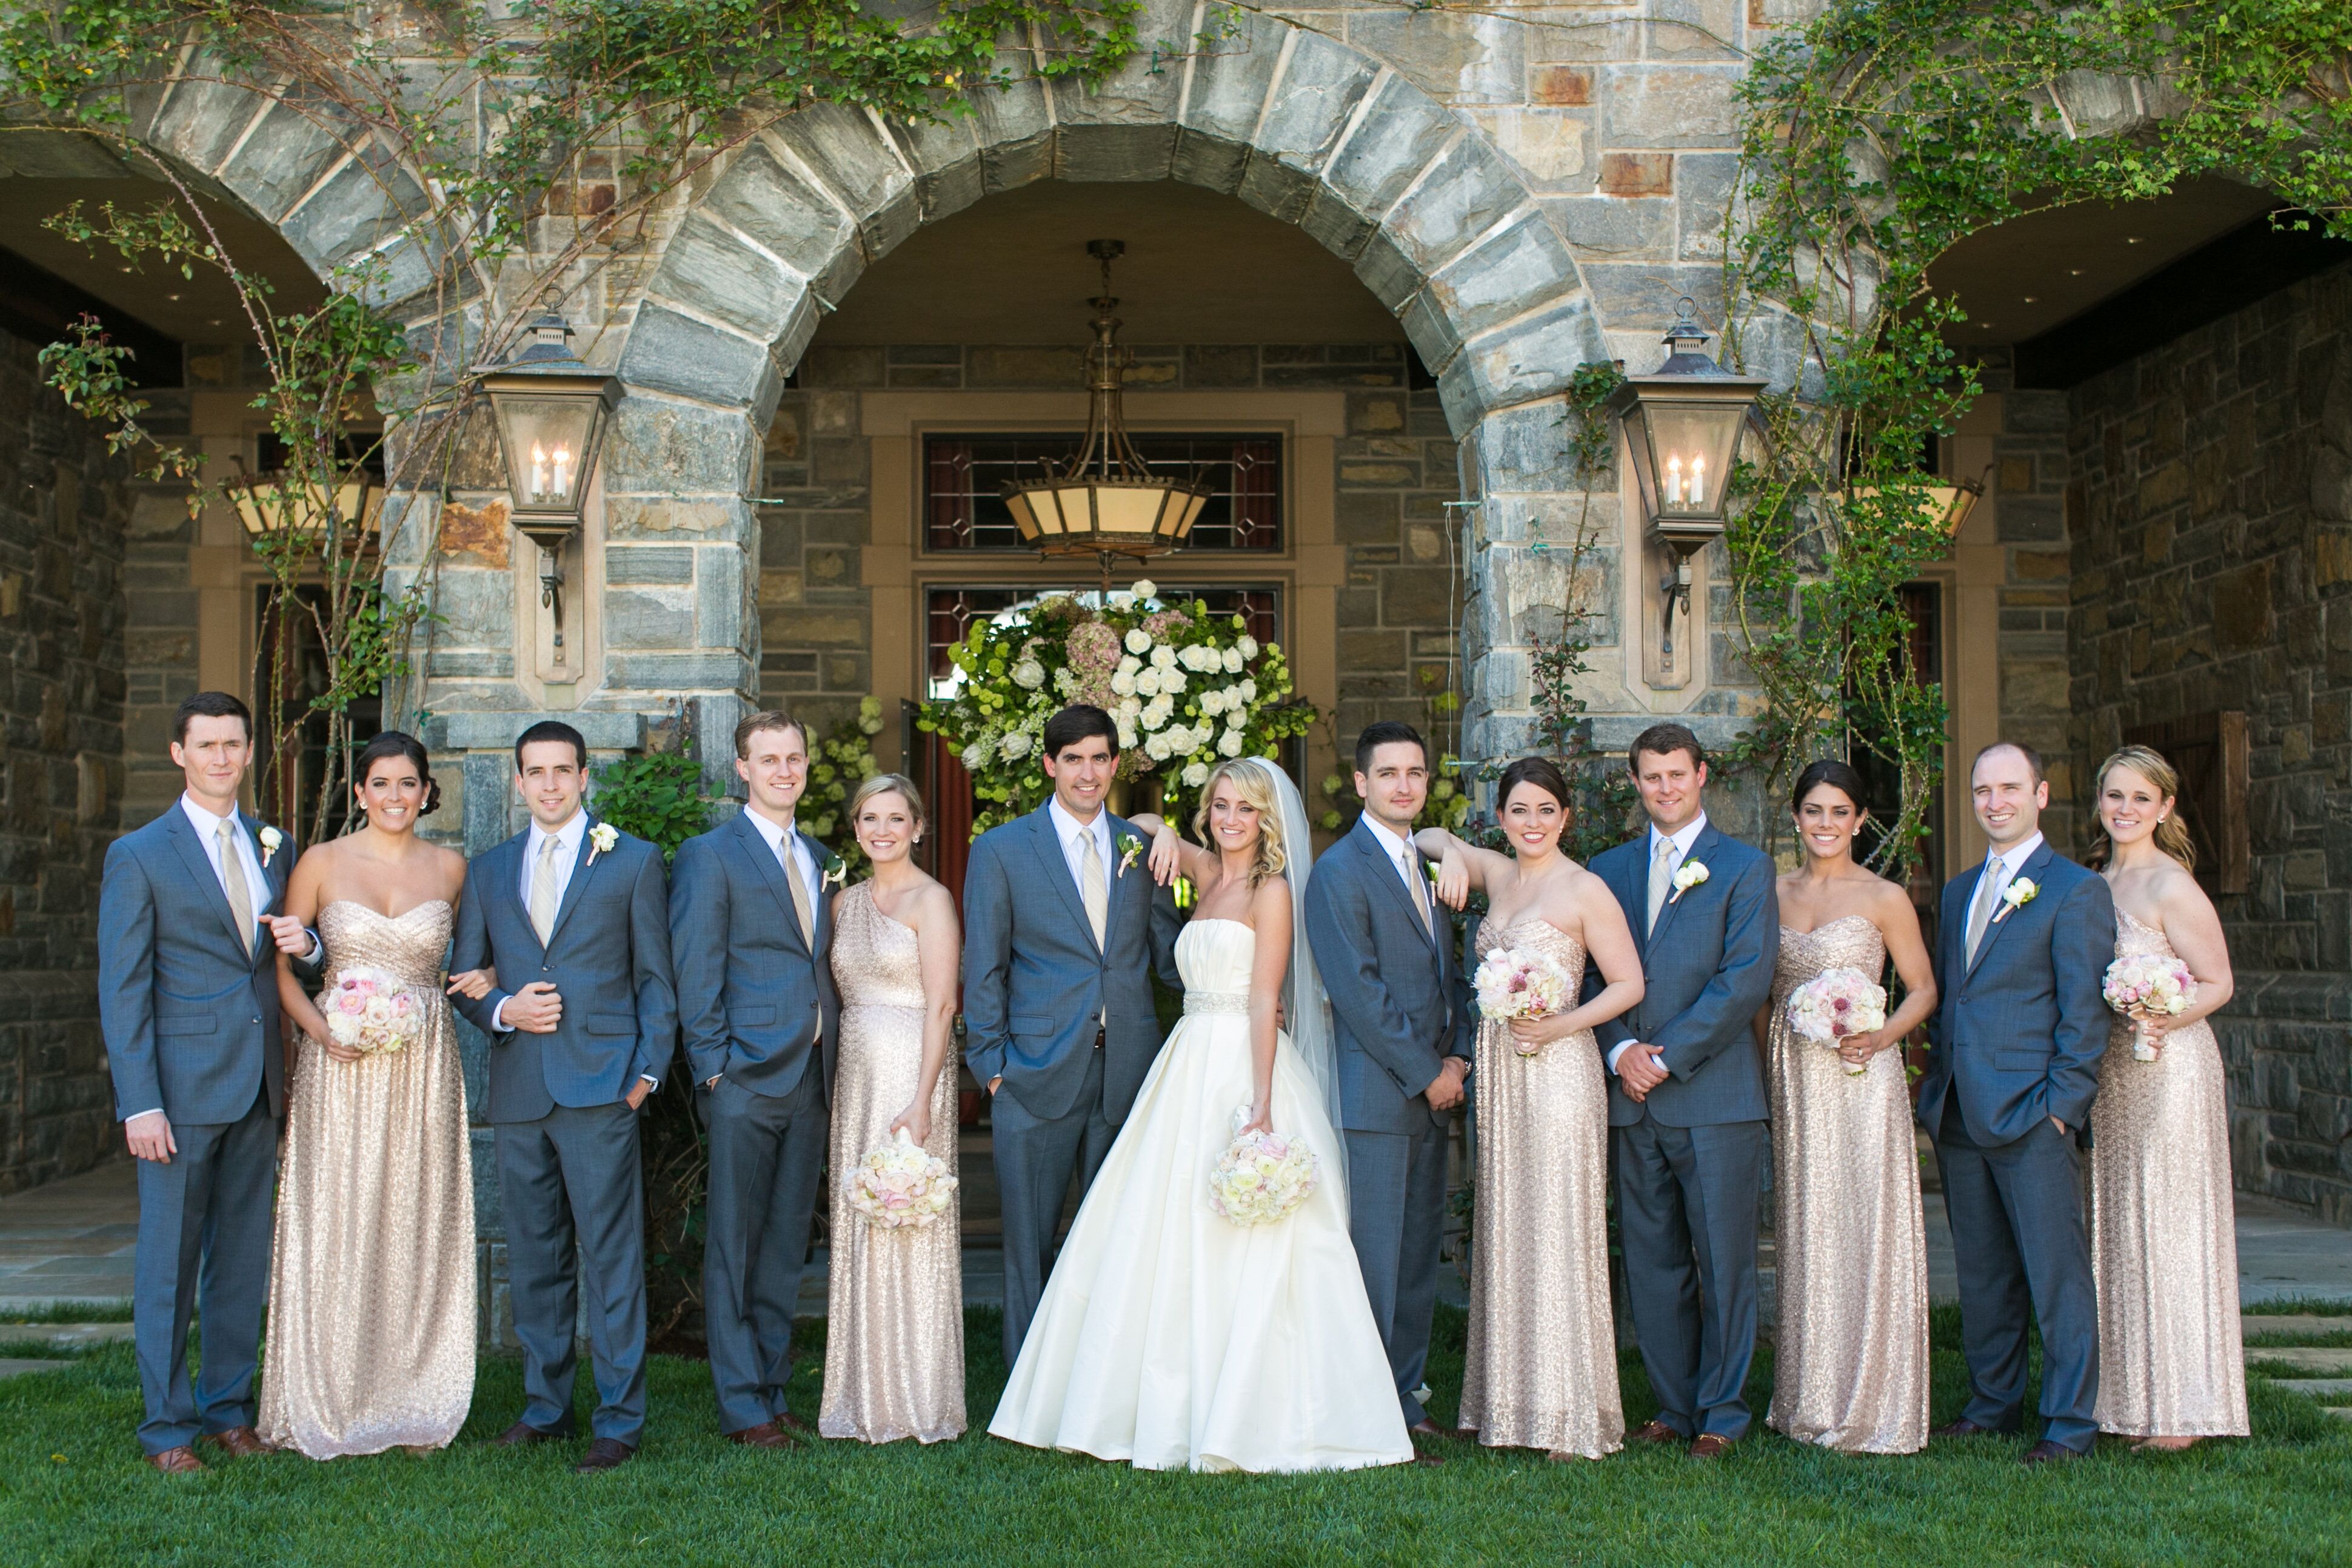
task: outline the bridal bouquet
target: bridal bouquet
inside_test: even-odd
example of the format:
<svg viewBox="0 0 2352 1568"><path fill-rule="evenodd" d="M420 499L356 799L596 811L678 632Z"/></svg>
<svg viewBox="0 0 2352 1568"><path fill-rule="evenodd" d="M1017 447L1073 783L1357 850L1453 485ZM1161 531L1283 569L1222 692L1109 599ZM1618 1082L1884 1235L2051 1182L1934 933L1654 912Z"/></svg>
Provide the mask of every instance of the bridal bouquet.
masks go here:
<svg viewBox="0 0 2352 1568"><path fill-rule="evenodd" d="M2179 1014L2196 1002L2197 984L2192 972L2176 956L2148 953L2117 956L2106 970L2103 988L2105 1000L2117 1013L2135 1018ZM2147 1062L2158 1060L2158 1050L2139 1031L2134 1031L2133 1059Z"/></svg>
<svg viewBox="0 0 2352 1568"><path fill-rule="evenodd" d="M398 1051L420 1039L425 1011L406 984L386 970L369 967L353 967L341 971L335 983L321 998L320 1005L334 1042L368 1054L387 1054Z"/></svg>
<svg viewBox="0 0 2352 1568"><path fill-rule="evenodd" d="M927 1225L950 1207L960 1182L946 1162L929 1154L901 1127L891 1140L870 1152L850 1171L844 1186L846 1202L876 1229L893 1230Z"/></svg>
<svg viewBox="0 0 2352 1568"><path fill-rule="evenodd" d="M1482 1016L1492 1020L1548 1017L1570 1006L1568 976L1549 956L1522 948L1499 948L1486 954L1473 979ZM1521 1055L1534 1055L1541 1047L1517 1046Z"/></svg>
<svg viewBox="0 0 2352 1568"><path fill-rule="evenodd" d="M1209 1178L1211 1207L1220 1217L1237 1226L1273 1224L1286 1218L1317 1189L1319 1165L1312 1152L1300 1144L1273 1132L1241 1132L1213 1165ZM1236 1112L1236 1121L1246 1123L1247 1107Z"/></svg>
<svg viewBox="0 0 2352 1568"><path fill-rule="evenodd" d="M1853 968L1830 969L1792 990L1784 1011L1793 1031L1803 1039L1835 1051L1847 1037L1877 1030L1885 1025L1886 997L1884 988L1863 971ZM1846 1067L1848 1076L1861 1076L1867 1071L1867 1064Z"/></svg>

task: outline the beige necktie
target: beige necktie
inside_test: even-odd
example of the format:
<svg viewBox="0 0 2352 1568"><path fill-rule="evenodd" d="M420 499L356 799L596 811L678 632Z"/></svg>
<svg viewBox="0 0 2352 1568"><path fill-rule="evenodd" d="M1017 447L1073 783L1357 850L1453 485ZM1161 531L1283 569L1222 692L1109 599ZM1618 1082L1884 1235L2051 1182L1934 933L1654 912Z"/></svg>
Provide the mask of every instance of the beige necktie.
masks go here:
<svg viewBox="0 0 2352 1568"><path fill-rule="evenodd" d="M1425 876L1416 874L1418 856L1408 848L1405 858L1401 863L1415 908L1421 918L1426 933L1433 936L1433 919Z"/></svg>
<svg viewBox="0 0 2352 1568"><path fill-rule="evenodd" d="M216 827L221 878L234 922L241 934L242 946L249 956L253 948L257 929L249 883L234 839L236 829L234 819L223 819Z"/></svg>
<svg viewBox="0 0 2352 1568"><path fill-rule="evenodd" d="M557 883L557 858L561 840L550 834L542 838L541 853L533 871L530 905L530 915L534 928L543 946L551 941L559 904Z"/></svg>
<svg viewBox="0 0 2352 1568"><path fill-rule="evenodd" d="M1967 933L1967 956L1971 965L1975 961L2003 885L2007 880L2005 862L1989 860L1980 874L1979 888L1971 908Z"/></svg>
<svg viewBox="0 0 2352 1568"><path fill-rule="evenodd" d="M1647 931L1654 932L1661 913L1668 899L1674 874L1675 844L1673 840L1662 837L1657 841L1655 856L1649 878L1647 893Z"/></svg>
<svg viewBox="0 0 2352 1568"><path fill-rule="evenodd" d="M814 916L808 891L796 865L793 841L787 836L779 841L779 856L791 894L794 912L804 945L814 954Z"/></svg>
<svg viewBox="0 0 2352 1568"><path fill-rule="evenodd" d="M1104 865L1095 833L1089 829L1082 831L1083 856L1079 881L1082 899L1097 947L1107 949L1108 890Z"/></svg>

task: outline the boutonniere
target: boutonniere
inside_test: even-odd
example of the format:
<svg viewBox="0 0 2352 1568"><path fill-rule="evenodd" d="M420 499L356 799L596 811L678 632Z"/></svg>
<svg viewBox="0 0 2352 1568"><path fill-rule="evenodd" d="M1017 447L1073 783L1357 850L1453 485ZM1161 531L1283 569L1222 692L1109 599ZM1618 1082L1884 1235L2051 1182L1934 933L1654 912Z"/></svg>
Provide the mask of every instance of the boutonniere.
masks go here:
<svg viewBox="0 0 2352 1568"><path fill-rule="evenodd" d="M828 850L821 873L820 893L827 889L837 889L845 885L847 873L847 865L840 855Z"/></svg>
<svg viewBox="0 0 2352 1568"><path fill-rule="evenodd" d="M258 830L257 837L261 849L261 865L266 868L269 865L271 859L283 843L283 833L273 826L265 825Z"/></svg>
<svg viewBox="0 0 2352 1568"><path fill-rule="evenodd" d="M1123 833L1118 838L1117 844L1121 852L1116 875L1122 876L1145 850L1142 842L1134 833Z"/></svg>
<svg viewBox="0 0 2352 1568"><path fill-rule="evenodd" d="M1992 924L1998 925L2018 908L2030 902L2038 894L2038 885L2029 878L2019 877L2011 881L2001 892L2002 909L1995 915Z"/></svg>
<svg viewBox="0 0 2352 1568"><path fill-rule="evenodd" d="M1676 903L1686 892L1708 880L1710 873L1705 863L1696 861L1687 861L1675 874L1672 880L1673 893L1668 901L1669 905Z"/></svg>
<svg viewBox="0 0 2352 1568"><path fill-rule="evenodd" d="M599 822L589 829L588 839L592 850L586 863L592 866L599 854L612 850L618 841L619 834L617 830L608 823Z"/></svg>

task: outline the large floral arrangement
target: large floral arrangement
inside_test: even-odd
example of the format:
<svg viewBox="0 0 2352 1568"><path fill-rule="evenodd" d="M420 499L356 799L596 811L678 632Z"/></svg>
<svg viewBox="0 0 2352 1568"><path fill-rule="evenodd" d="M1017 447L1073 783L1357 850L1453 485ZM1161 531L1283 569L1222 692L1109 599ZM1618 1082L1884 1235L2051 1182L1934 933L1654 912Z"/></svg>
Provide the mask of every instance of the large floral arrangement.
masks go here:
<svg viewBox="0 0 2352 1568"><path fill-rule="evenodd" d="M1213 615L1203 603L1162 604L1149 580L1135 583L1132 601L1097 609L1069 594L1047 595L1024 613L979 621L950 655L964 679L953 695L926 703L920 725L953 747L973 779L978 804L973 834L1036 809L1051 790L1040 761L1045 724L1064 706L1081 702L1105 708L1120 727L1120 779L1158 781L1165 816L1185 821L1215 761L1243 756L1278 757L1283 741L1306 732L1318 716L1312 706L1297 696L1280 645L1256 640L1241 615Z"/></svg>
<svg viewBox="0 0 2352 1568"><path fill-rule="evenodd" d="M810 774L795 815L799 826L843 856L853 874L863 873L866 863L852 826L844 814L848 800L861 784L880 770L872 750L872 740L884 727L882 705L871 695L862 697L856 717L844 720L824 737L810 736Z"/></svg>

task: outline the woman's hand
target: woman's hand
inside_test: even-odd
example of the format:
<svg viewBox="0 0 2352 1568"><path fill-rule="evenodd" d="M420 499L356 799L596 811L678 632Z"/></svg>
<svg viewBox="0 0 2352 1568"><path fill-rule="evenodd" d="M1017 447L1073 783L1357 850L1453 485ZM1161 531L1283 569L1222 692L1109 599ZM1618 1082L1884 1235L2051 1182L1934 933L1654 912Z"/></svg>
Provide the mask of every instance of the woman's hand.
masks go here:
<svg viewBox="0 0 2352 1568"><path fill-rule="evenodd" d="M1449 847L1438 863L1434 882L1434 894L1439 902L1458 913L1465 907L1470 890L1468 865L1457 848Z"/></svg>
<svg viewBox="0 0 2352 1568"><path fill-rule="evenodd" d="M334 1061L347 1064L355 1063L363 1060L365 1053L336 1041L330 1036L314 1037L316 1042Z"/></svg>
<svg viewBox="0 0 2352 1568"><path fill-rule="evenodd" d="M2165 1037L2176 1024L2172 1015L2153 1013L2136 1008L2129 1013L2136 1023L2137 1042L2155 1051L2159 1060L2165 1044Z"/></svg>
<svg viewBox="0 0 2352 1568"><path fill-rule="evenodd" d="M931 1126L929 1108L927 1103L919 1100L893 1121L886 1131L886 1138L904 1130L917 1145L927 1145Z"/></svg>
<svg viewBox="0 0 2352 1568"><path fill-rule="evenodd" d="M1171 885L1180 873L1181 840L1173 828L1163 823L1153 838L1148 859L1149 867L1156 883L1163 887Z"/></svg>
<svg viewBox="0 0 2352 1568"><path fill-rule="evenodd" d="M1249 1120L1236 1135L1256 1133L1271 1134L1270 1089L1257 1096L1251 1108Z"/></svg>
<svg viewBox="0 0 2352 1568"><path fill-rule="evenodd" d="M1570 1031L1564 1027L1567 1014L1557 1014L1532 1018L1523 1017L1508 1019L1508 1030L1522 1053L1529 1053L1562 1037Z"/></svg>
<svg viewBox="0 0 2352 1568"><path fill-rule="evenodd" d="M1887 1037L1884 1029L1860 1032L1843 1037L1838 1044L1838 1054L1846 1064L1858 1067L1866 1065L1876 1054L1896 1042Z"/></svg>
<svg viewBox="0 0 2352 1568"><path fill-rule="evenodd" d="M298 959L309 955L312 945L310 933L303 922L290 915L278 915L264 917L264 922L270 929L275 946L279 952Z"/></svg>
<svg viewBox="0 0 2352 1568"><path fill-rule="evenodd" d="M446 989L447 995L463 995L469 999L481 1000L494 988L496 983L495 969L478 968L449 976Z"/></svg>

